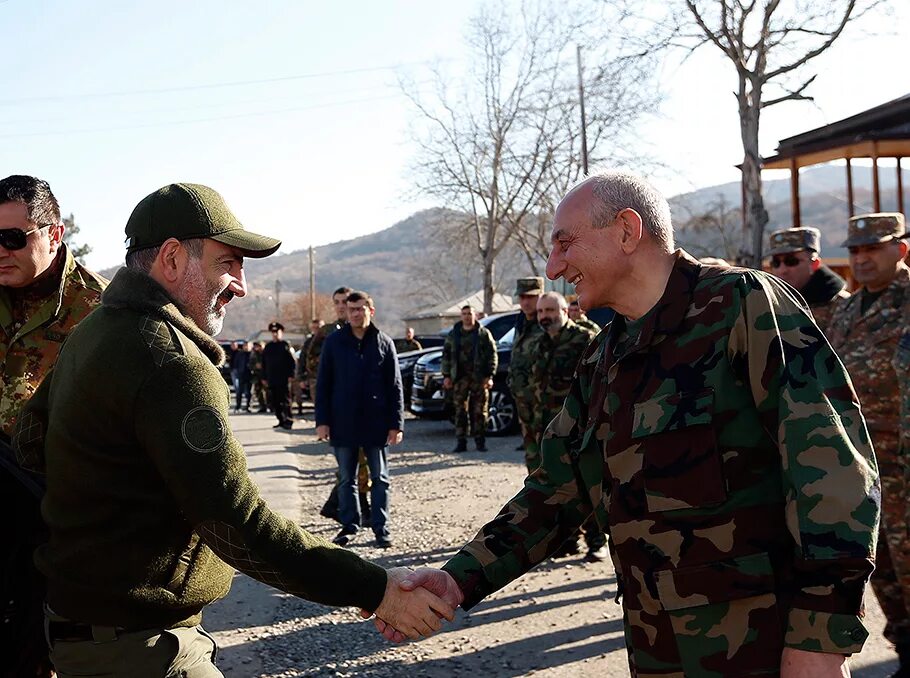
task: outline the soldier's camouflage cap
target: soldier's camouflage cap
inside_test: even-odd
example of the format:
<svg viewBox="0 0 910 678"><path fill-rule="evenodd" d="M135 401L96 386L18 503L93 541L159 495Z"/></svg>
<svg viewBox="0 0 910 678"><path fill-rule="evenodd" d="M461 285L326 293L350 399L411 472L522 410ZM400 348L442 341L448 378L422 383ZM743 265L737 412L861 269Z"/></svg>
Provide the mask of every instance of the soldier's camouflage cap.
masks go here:
<svg viewBox="0 0 910 678"><path fill-rule="evenodd" d="M900 213L872 213L853 217L849 220L848 231L848 236L841 246L846 247L874 244L907 237L904 215Z"/></svg>
<svg viewBox="0 0 910 678"><path fill-rule="evenodd" d="M130 252L160 245L170 238L185 240L197 238L209 238L240 250L248 257L261 258L269 256L281 246L280 240L246 231L228 207L221 195L211 188L196 184L180 183L166 186L145 197L134 209L125 227L127 252Z"/></svg>
<svg viewBox="0 0 910 678"><path fill-rule="evenodd" d="M808 250L820 253L820 230L812 227L797 227L795 228L783 229L772 232L769 239L770 247L768 254L770 256Z"/></svg>
<svg viewBox="0 0 910 678"><path fill-rule="evenodd" d="M544 285L544 279L541 277L526 277L517 279L516 290L515 296L528 295L541 295L545 292Z"/></svg>

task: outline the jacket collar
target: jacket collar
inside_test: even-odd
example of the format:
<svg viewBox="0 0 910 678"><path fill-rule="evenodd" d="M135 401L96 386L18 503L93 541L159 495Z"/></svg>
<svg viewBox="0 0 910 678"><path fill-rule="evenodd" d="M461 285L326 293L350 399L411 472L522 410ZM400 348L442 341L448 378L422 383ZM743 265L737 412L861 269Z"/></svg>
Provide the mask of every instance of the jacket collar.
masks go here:
<svg viewBox="0 0 910 678"><path fill-rule="evenodd" d="M818 270L813 273L804 287L801 291L803 297L808 304L812 305L826 303L830 301L840 293L846 286L846 282L832 270L826 266L822 265Z"/></svg>
<svg viewBox="0 0 910 678"><path fill-rule="evenodd" d="M102 305L111 308L126 308L157 316L175 327L193 341L216 367L224 363L225 355L220 346L208 335L201 331L193 321L182 313L177 304L160 284L144 273L124 267L119 269L109 285L102 294Z"/></svg>

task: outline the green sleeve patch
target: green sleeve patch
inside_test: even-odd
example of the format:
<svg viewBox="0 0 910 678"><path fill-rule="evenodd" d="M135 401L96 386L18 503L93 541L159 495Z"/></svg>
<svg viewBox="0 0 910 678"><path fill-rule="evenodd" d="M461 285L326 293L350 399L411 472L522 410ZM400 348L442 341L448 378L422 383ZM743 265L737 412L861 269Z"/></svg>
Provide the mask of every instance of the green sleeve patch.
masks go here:
<svg viewBox="0 0 910 678"><path fill-rule="evenodd" d="M193 450L200 453L209 453L223 446L227 437L227 427L219 412L210 407L200 406L187 413L182 422L181 431L184 442Z"/></svg>

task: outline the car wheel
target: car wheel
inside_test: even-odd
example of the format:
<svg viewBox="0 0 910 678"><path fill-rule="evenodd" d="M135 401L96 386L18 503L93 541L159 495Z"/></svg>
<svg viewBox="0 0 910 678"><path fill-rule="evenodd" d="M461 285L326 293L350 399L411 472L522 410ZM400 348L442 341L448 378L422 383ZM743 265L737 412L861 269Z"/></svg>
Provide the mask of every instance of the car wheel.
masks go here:
<svg viewBox="0 0 910 678"><path fill-rule="evenodd" d="M513 431L517 424L517 414L515 404L509 393L497 389L494 385L494 389L490 392L489 409L489 414L487 422L487 434L491 436L502 436L507 435Z"/></svg>

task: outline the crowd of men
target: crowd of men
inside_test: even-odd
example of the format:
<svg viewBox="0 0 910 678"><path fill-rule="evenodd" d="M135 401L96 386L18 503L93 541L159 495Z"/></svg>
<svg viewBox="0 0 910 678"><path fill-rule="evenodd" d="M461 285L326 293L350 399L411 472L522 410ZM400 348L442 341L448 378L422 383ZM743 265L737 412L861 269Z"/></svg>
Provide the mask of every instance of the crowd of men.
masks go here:
<svg viewBox="0 0 910 678"><path fill-rule="evenodd" d="M3 379L0 402L3 498L8 514L23 518L4 522L5 543L15 545L4 562L6 609L0 644L7 675L50 675L51 659L59 675L216 675L214 642L199 624L203 607L227 593L233 567L287 592L326 604L358 606L391 641L430 635L460 606L467 609L584 535L589 560L601 560L608 545L622 598L629 664L634 675L753 675L812 676L849 675L845 658L863 648L863 589L870 577L900 659L899 677L910 675L910 557L906 454L910 447L910 273L904 216L893 212L850 218L846 242L856 293L822 263L819 231L800 227L771 234L771 273L700 262L675 247L667 202L645 179L625 172L593 174L570 190L556 210L547 275L576 285L575 308L538 278L518 279L519 313L509 372L528 473L523 489L440 570L383 569L343 548L368 524L379 546L390 547L387 449L403 439L402 387L394 342L371 322L376 311L370 295L344 287L332 294L337 320L313 329L297 363L278 322L268 344L237 347L231 364L236 410L250 409L250 390L260 384L281 429L292 428L291 388L309 385L319 438L329 441L338 463L337 516L342 526L332 545L270 511L248 476L244 455L227 422L231 395L217 369L225 355L216 341L230 300L246 295L243 259L272 255L281 241L244 230L217 191L195 184L171 184L141 199L126 223L126 264L109 283L78 265L64 243L59 207L46 181L17 175L0 180L0 320ZM443 374L456 406L456 452L485 448L486 407L498 356L492 338L467 305L444 346ZM608 329L593 328L582 310L604 307L617 311ZM361 500L369 490L373 511L366 522Z"/></svg>

